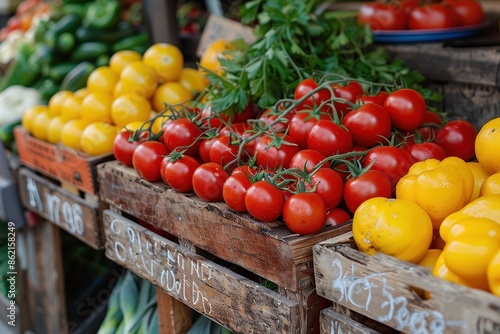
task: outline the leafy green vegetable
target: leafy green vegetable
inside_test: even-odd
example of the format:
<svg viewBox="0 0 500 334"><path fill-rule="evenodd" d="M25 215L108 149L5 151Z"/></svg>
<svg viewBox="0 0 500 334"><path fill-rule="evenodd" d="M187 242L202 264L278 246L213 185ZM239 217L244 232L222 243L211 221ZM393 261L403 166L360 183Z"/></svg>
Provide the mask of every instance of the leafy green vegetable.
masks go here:
<svg viewBox="0 0 500 334"><path fill-rule="evenodd" d="M254 26L255 42L242 48L240 43L234 50L228 52L231 56L221 60L221 64L225 69L222 75L209 72L208 77L212 84L207 93L213 109L227 113L240 112L251 100L263 108L268 108L275 104L279 99L292 97L296 85L305 78L312 77L319 81L325 75L334 74L353 79L360 79L370 82L391 84L395 87L409 87L419 90L427 100L439 99L440 95L422 87L425 78L417 71L413 71L398 60L392 60L384 49L373 44L373 36L368 26L359 25L356 20L356 11L326 11L321 0L253 0L246 3L241 9L241 19L244 24L258 23Z"/></svg>

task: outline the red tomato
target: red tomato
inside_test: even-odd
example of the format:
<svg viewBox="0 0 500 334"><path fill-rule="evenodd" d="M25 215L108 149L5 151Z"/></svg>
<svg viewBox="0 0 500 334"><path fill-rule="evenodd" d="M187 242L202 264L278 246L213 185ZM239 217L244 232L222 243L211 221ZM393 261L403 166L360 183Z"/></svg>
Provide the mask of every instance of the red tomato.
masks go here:
<svg viewBox="0 0 500 334"><path fill-rule="evenodd" d="M347 86L342 86L337 84L331 85L334 89L334 93L335 97L344 99L354 104L357 100L358 96L364 94L363 87L357 82L353 81L346 85ZM334 106L336 110L338 115L341 117L349 112L353 109L347 103L341 102L334 102Z"/></svg>
<svg viewBox="0 0 500 334"><path fill-rule="evenodd" d="M198 161L192 157L184 155L178 159L174 161L169 161L172 160L168 156L163 159L161 166L161 177L163 181L173 189L179 192L185 193L193 191L192 177L195 171L200 165Z"/></svg>
<svg viewBox="0 0 500 334"><path fill-rule="evenodd" d="M243 123L250 119L254 119L259 113L259 106L253 103L249 103L242 111L233 115L232 123Z"/></svg>
<svg viewBox="0 0 500 334"><path fill-rule="evenodd" d="M219 113L214 110L213 110L211 106L207 106L201 110L201 112L197 117L201 122L202 126L205 128L218 128L222 127L225 123L229 123L229 117L223 113Z"/></svg>
<svg viewBox="0 0 500 334"><path fill-rule="evenodd" d="M279 141L284 140L279 144L270 146L276 139L269 135L265 135L260 138L255 147L256 155L256 164L264 168L274 169L283 168L289 168L290 162L292 158L299 150L293 138L281 133Z"/></svg>
<svg viewBox="0 0 500 334"><path fill-rule="evenodd" d="M415 158L407 151L401 148L393 146L379 146L371 149L364 157L362 164L364 168L373 163L370 170L376 170L382 172L389 180L393 190L395 190L395 187L400 178L408 173L409 168L416 162Z"/></svg>
<svg viewBox="0 0 500 334"><path fill-rule="evenodd" d="M422 121L422 124L431 124L442 125L442 119L439 114L429 110L426 110L424 117Z"/></svg>
<svg viewBox="0 0 500 334"><path fill-rule="evenodd" d="M314 90L318 88L318 85L313 78L308 78L303 80L296 86L294 94L294 99L299 100L304 98L305 100L298 105L295 109L299 111L303 109L307 109L311 110L316 108L320 106L323 102L328 101L331 97L331 93L327 88L321 89L314 93L310 93Z"/></svg>
<svg viewBox="0 0 500 334"><path fill-rule="evenodd" d="M380 144L386 142L386 138L390 136L392 128L391 125L391 120L387 111L385 108L376 104L371 103L360 106L357 110L352 111L345 115L341 123L348 129L352 136L354 144L369 148Z"/></svg>
<svg viewBox="0 0 500 334"><path fill-rule="evenodd" d="M230 143L230 136L219 136L213 143L210 148L209 153L210 161L221 165L224 169L230 173L238 164L238 156L239 146Z"/></svg>
<svg viewBox="0 0 500 334"><path fill-rule="evenodd" d="M321 168L311 176L311 184L306 184L306 188L311 191L314 186L316 186L316 190L315 193L319 195L324 201L327 210L333 209L335 207L339 205L343 198L343 194L344 182L340 175L332 169L328 168Z"/></svg>
<svg viewBox="0 0 500 334"><path fill-rule="evenodd" d="M340 208L334 208L328 212L327 215L326 224L324 225L330 226L334 226L342 224L348 222L351 218L348 212Z"/></svg>
<svg viewBox="0 0 500 334"><path fill-rule="evenodd" d="M366 24L370 26L372 30L376 31L379 30L402 30L406 28L406 17L407 15L404 8L396 4L379 2L368 2L363 4L358 11L358 22L361 24Z"/></svg>
<svg viewBox="0 0 500 334"><path fill-rule="evenodd" d="M141 178L151 182L155 182L161 180L161 164L164 157L170 153L167 147L163 143L155 141L146 141L141 143L140 143L134 151L132 159L133 167Z"/></svg>
<svg viewBox="0 0 500 334"><path fill-rule="evenodd" d="M416 7L410 11L408 18L408 28L413 30L420 29L440 29L454 27L458 26L460 24L458 15L452 8L452 7L444 3L431 3Z"/></svg>
<svg viewBox="0 0 500 334"><path fill-rule="evenodd" d="M330 120L330 116L325 114L313 115L309 112L304 110L305 111L298 112L293 115L290 121L288 130L288 134L295 139L300 149L304 149L307 148L307 138L309 131L316 122L320 119Z"/></svg>
<svg viewBox="0 0 500 334"><path fill-rule="evenodd" d="M251 176L255 175L258 171L258 168L256 167L251 167L247 165L242 165L237 167L232 171L231 175L233 175L239 173L243 173L247 175L247 176Z"/></svg>
<svg viewBox="0 0 500 334"><path fill-rule="evenodd" d="M307 172L311 172L318 164L326 158L323 154L315 150L309 149L303 149L296 153L292 158L290 162L289 168L295 168L303 170L305 169ZM321 167L327 168L331 167L327 160Z"/></svg>
<svg viewBox="0 0 500 334"><path fill-rule="evenodd" d="M275 220L281 216L285 200L283 192L275 186L263 180L250 185L245 196L245 205L249 213L258 220L264 222L270 222Z"/></svg>
<svg viewBox="0 0 500 334"><path fill-rule="evenodd" d="M213 137L215 138L205 139L200 142L200 146L198 148L198 154L202 161L205 162L211 162L210 157L210 149L211 147L217 139L219 137Z"/></svg>
<svg viewBox="0 0 500 334"><path fill-rule="evenodd" d="M183 154L193 156L197 154L201 141L200 137L202 134L202 130L197 125L184 116L183 118L176 119L167 124L163 136L163 141L169 150L176 151L186 150Z"/></svg>
<svg viewBox="0 0 500 334"><path fill-rule="evenodd" d="M363 94L358 96L358 98L357 102L360 104L365 104L372 103L377 104L383 106L386 99L389 94L388 92L384 91L380 91L379 93L375 95L371 95Z"/></svg>
<svg viewBox="0 0 500 334"><path fill-rule="evenodd" d="M113 153L117 161L118 161L127 166L132 167L132 160L133 154L135 149L140 143L145 141L147 137L147 133L142 139L135 141L130 141L131 135L132 137L133 132L127 131L123 131L118 133L115 138L113 144Z"/></svg>
<svg viewBox="0 0 500 334"><path fill-rule="evenodd" d="M284 132L288 129L289 119L293 116L290 114L286 115L284 118L281 114L273 112L272 110L268 109L261 114L258 119L263 122L267 125L269 125L273 124L272 129L276 132Z"/></svg>
<svg viewBox="0 0 500 334"><path fill-rule="evenodd" d="M344 190L344 202L351 213L354 213L361 203L371 198L380 197L390 198L392 195L391 185L388 178L380 171L370 169L357 177L350 179L345 183Z"/></svg>
<svg viewBox="0 0 500 334"><path fill-rule="evenodd" d="M223 185L229 176L229 175L218 163L209 162L201 165L195 170L192 177L193 189L197 196L204 201L213 202L223 202Z"/></svg>
<svg viewBox="0 0 500 334"><path fill-rule="evenodd" d="M460 25L465 26L474 25L482 23L485 15L482 6L479 1L475 0L445 0L444 2L448 4L457 14L460 20Z"/></svg>
<svg viewBox="0 0 500 334"><path fill-rule="evenodd" d="M293 232L302 235L306 235L315 233L321 230L325 226L326 218L326 207L322 198L318 194L305 192L306 193L297 193L288 198L285 203L283 209L283 219L287 227Z"/></svg>
<svg viewBox="0 0 500 334"><path fill-rule="evenodd" d="M477 132L473 124L465 120L454 120L445 124L437 133L435 139L435 143L442 146L448 156L455 156L467 161L471 160L474 156L475 152L475 139L477 135Z"/></svg>
<svg viewBox="0 0 500 334"><path fill-rule="evenodd" d="M219 134L219 135L224 136L229 136L231 135L238 138L241 137L246 137L250 134L250 130L252 130L252 126L250 124L246 123L234 123L229 126L225 126L220 129Z"/></svg>
<svg viewBox="0 0 500 334"><path fill-rule="evenodd" d="M439 160L443 160L447 156L445 150L439 145L433 142L425 142L421 143L417 143L411 144L404 148L414 157L416 161L423 161L432 158Z"/></svg>
<svg viewBox="0 0 500 334"><path fill-rule="evenodd" d="M401 130L407 131L411 131L417 128L421 125L427 110L425 101L422 95L418 91L408 88L404 88L395 91L389 94L384 103L384 106L388 113L393 126Z"/></svg>
<svg viewBox="0 0 500 334"><path fill-rule="evenodd" d="M237 173L232 175L224 182L223 189L223 198L225 203L232 209L238 212L248 212L245 204L245 196L248 189L252 184L252 183L248 175L244 173Z"/></svg>
<svg viewBox="0 0 500 334"><path fill-rule="evenodd" d="M308 134L307 143L308 148L316 150L322 153L327 157L336 154L348 153L352 149L353 141L350 132L341 126L329 120L320 120L313 125Z"/></svg>

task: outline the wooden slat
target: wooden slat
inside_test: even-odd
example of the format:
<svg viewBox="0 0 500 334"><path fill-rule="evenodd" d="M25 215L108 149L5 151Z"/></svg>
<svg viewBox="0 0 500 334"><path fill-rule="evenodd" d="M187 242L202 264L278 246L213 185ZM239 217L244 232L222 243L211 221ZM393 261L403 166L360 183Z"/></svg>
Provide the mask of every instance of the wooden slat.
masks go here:
<svg viewBox="0 0 500 334"><path fill-rule="evenodd" d="M426 268L409 263L381 254L370 256L357 251L351 241L333 244L328 242L314 246L314 262L317 288L318 294L345 307L398 330L410 333L451 333L476 334L497 333L500 326L500 298L488 293L451 283L435 277Z"/></svg>
<svg viewBox="0 0 500 334"><path fill-rule="evenodd" d="M354 334L380 334L380 332L365 326L359 323L344 315L340 314L336 312L331 308L327 308L322 310L320 314L320 322L321 334L332 334L336 333L341 334L345 333Z"/></svg>
<svg viewBox="0 0 500 334"><path fill-rule="evenodd" d="M19 183L21 202L27 209L36 213L84 242L95 249L100 249L104 248L104 238L98 205L93 202L88 202L72 193L37 175L32 171L22 167L19 171Z"/></svg>
<svg viewBox="0 0 500 334"><path fill-rule="evenodd" d="M62 259L60 233L60 229L54 225L47 222L43 222L33 228L28 229L27 240L27 247L28 251L27 258L27 280L28 302L30 307L24 310L33 321L33 326L37 334L59 333L64 334L68 333L68 328L64 287L64 277L62 267Z"/></svg>
<svg viewBox="0 0 500 334"><path fill-rule="evenodd" d="M137 218L153 223L162 229L199 247L222 259L238 265L283 287L297 292L314 280L312 273L312 246L321 241L326 240L349 230L348 226L329 227L314 235L301 237L290 232L282 222L261 223L253 219L249 215L237 213L231 210L223 203L213 203L203 202L193 194L181 194L174 191L161 182L151 183L141 179L133 169L126 167L115 161L98 165L98 175L101 199L127 213ZM308 271L303 273L303 268Z"/></svg>
<svg viewBox="0 0 500 334"><path fill-rule="evenodd" d="M112 260L151 282L198 312L214 320L235 333L300 333L299 305L275 292L198 255L109 210L105 210L103 215L106 238L106 255Z"/></svg>
<svg viewBox="0 0 500 334"><path fill-rule="evenodd" d="M185 334L191 328L192 322L192 310L186 305L173 297L159 288L157 288L157 297L159 317L160 327L160 334Z"/></svg>

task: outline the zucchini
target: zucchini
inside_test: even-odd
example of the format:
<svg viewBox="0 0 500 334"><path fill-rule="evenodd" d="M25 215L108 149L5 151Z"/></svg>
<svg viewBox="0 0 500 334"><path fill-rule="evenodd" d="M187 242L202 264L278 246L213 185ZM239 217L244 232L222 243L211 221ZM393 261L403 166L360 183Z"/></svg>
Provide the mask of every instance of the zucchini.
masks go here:
<svg viewBox="0 0 500 334"><path fill-rule="evenodd" d="M93 61L97 59L101 55L109 53L109 46L102 42L86 42L78 45L72 53L71 52L70 59L72 61L80 62L83 61Z"/></svg>
<svg viewBox="0 0 500 334"><path fill-rule="evenodd" d="M90 75L95 68L95 66L92 62L84 61L74 67L63 79L59 88L59 90L63 90L76 91L79 89L86 87L87 80Z"/></svg>
<svg viewBox="0 0 500 334"><path fill-rule="evenodd" d="M61 82L68 73L74 68L78 65L78 63L72 62L67 62L65 63L61 63L51 67L48 71L47 76L51 79L57 82Z"/></svg>
<svg viewBox="0 0 500 334"><path fill-rule="evenodd" d="M64 33L70 33L74 34L78 27L80 27L82 23L82 18L77 15L73 14L68 14L61 17L55 24L50 27L45 36L45 40L46 44L52 47L56 46L57 40L60 35Z"/></svg>

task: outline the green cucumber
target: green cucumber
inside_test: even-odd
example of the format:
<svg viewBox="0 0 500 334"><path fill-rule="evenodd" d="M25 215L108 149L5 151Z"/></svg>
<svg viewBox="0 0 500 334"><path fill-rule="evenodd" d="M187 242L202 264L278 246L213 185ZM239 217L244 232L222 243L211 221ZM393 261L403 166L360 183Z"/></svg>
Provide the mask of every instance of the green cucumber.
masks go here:
<svg viewBox="0 0 500 334"><path fill-rule="evenodd" d="M78 45L70 55L70 60L78 62L85 61L93 61L101 55L109 53L109 46L102 42L86 42Z"/></svg>
<svg viewBox="0 0 500 334"><path fill-rule="evenodd" d="M55 24L50 27L45 36L45 43L51 47L55 47L57 43L57 40L60 35L64 33L71 33L73 34L82 23L82 18L75 14L68 14L61 17Z"/></svg>
<svg viewBox="0 0 500 334"><path fill-rule="evenodd" d="M83 26L78 28L75 33L77 40L81 42L105 42L112 43L129 36L133 35L138 30L129 22L124 21L119 23L117 27L113 29L99 29L88 27Z"/></svg>
<svg viewBox="0 0 500 334"><path fill-rule="evenodd" d="M59 88L59 90L63 90L76 91L79 89L86 87L87 80L91 73L96 67L93 63L87 61L83 61L73 68L63 79Z"/></svg>
<svg viewBox="0 0 500 334"><path fill-rule="evenodd" d="M57 40L56 41L56 49L62 53L66 54L67 53L68 53L74 48L76 44L76 40L74 35L73 34L69 32L65 32L58 36Z"/></svg>
<svg viewBox="0 0 500 334"><path fill-rule="evenodd" d="M72 62L68 62L64 63L60 63L56 65L51 67L48 71L47 76L51 79L57 82L61 82L68 73L74 68L78 65L78 63Z"/></svg>
<svg viewBox="0 0 500 334"><path fill-rule="evenodd" d="M137 46L141 45L147 45L150 43L149 36L147 33L143 32L136 34L136 35L124 38L114 43L113 44L111 48L112 52L115 53L119 51L126 50L130 50Z"/></svg>

